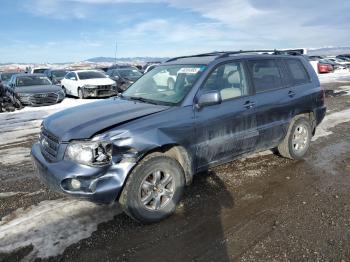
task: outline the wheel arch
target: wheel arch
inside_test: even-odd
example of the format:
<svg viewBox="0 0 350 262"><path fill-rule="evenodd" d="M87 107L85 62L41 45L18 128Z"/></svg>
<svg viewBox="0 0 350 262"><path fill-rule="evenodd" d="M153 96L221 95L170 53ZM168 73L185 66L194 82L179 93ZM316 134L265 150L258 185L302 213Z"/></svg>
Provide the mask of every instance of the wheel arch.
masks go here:
<svg viewBox="0 0 350 262"><path fill-rule="evenodd" d="M172 158L179 162L179 163L183 169L185 175L185 179L186 185L190 185L193 179L193 176L195 172L194 169L193 159L190 154L183 146L176 144L166 144L152 149L143 154L141 158L139 159L138 163L151 154L161 153L159 154L161 154Z"/></svg>

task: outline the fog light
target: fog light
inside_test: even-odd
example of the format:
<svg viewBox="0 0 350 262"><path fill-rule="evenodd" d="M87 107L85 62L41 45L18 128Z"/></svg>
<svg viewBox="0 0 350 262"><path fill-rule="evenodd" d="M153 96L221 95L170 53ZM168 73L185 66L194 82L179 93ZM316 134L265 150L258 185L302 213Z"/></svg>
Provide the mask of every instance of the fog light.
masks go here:
<svg viewBox="0 0 350 262"><path fill-rule="evenodd" d="M76 190L81 188L81 182L80 181L76 179L72 179L70 183L71 183L71 187Z"/></svg>

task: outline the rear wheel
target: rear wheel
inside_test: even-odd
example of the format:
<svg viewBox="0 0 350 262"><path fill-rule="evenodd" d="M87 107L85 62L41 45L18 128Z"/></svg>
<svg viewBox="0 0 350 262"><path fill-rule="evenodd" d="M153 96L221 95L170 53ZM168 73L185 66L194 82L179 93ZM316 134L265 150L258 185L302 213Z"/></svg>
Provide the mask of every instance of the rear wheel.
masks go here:
<svg viewBox="0 0 350 262"><path fill-rule="evenodd" d="M307 152L309 148L311 140L312 135L312 131L310 123L308 119L304 117L300 117L295 120L292 123L285 138L282 142L278 147L278 151L280 155L287 158L294 159L301 159Z"/></svg>
<svg viewBox="0 0 350 262"><path fill-rule="evenodd" d="M180 200L182 196L185 184L184 173L182 167L175 159L156 153L148 156L137 165L130 175L126 184L121 194L119 201L124 211L132 218L142 223L152 223L157 222L171 215L175 210L177 204Z"/></svg>

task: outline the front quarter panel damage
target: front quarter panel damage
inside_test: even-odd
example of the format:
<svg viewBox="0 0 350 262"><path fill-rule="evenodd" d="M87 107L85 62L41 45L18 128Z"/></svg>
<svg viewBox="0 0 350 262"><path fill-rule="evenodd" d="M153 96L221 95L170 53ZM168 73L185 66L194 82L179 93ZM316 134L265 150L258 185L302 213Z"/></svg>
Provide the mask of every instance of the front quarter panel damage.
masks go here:
<svg viewBox="0 0 350 262"><path fill-rule="evenodd" d="M113 163L130 163L134 166L149 153L158 151L177 159L184 169L187 185L191 182L193 174L195 169L193 164L194 154L194 136L193 111L192 107L175 107L166 112L166 117L160 112L137 120L118 127L103 134L97 137L97 139L108 139L113 141Z"/></svg>

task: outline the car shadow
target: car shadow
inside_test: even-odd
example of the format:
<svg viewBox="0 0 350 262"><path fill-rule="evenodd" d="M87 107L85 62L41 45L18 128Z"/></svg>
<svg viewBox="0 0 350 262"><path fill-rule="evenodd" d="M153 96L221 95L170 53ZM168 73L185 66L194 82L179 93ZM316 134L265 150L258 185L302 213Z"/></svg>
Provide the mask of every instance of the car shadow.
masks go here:
<svg viewBox="0 0 350 262"><path fill-rule="evenodd" d="M210 170L196 175L192 185L186 189L185 194L174 215L161 222L149 225L143 225L130 219L127 215L123 214L116 216L113 221L101 224L96 232L88 240L83 240L77 245L72 246L64 252L64 257L70 257L70 253L74 254L74 261L87 261L106 260L111 257L113 261L207 261L231 261L226 246L227 240L222 222L224 210L234 206L234 198L221 179L215 172ZM79 253L75 252L78 245Z"/></svg>

